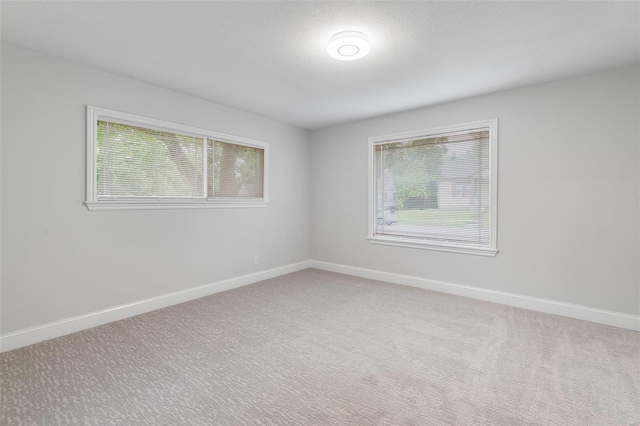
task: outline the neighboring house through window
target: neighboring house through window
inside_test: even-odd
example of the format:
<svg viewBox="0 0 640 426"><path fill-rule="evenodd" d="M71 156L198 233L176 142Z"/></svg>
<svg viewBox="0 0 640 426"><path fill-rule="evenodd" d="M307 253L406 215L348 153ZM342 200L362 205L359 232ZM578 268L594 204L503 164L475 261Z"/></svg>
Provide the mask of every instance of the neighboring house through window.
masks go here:
<svg viewBox="0 0 640 426"><path fill-rule="evenodd" d="M493 256L497 253L497 119L421 131L370 138L370 180L372 188L370 192L370 222L369 241L376 243ZM393 220L386 220L391 210L393 208Z"/></svg>

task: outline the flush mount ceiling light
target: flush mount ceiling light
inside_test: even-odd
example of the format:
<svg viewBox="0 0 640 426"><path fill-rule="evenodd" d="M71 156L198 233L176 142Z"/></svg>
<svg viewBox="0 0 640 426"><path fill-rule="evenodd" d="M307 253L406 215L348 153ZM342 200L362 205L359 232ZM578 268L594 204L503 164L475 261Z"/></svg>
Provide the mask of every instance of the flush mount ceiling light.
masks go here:
<svg viewBox="0 0 640 426"><path fill-rule="evenodd" d="M369 53L371 46L365 34L355 31L344 31L334 35L329 41L327 48L327 53L332 57L336 59L345 61L358 59L363 57Z"/></svg>

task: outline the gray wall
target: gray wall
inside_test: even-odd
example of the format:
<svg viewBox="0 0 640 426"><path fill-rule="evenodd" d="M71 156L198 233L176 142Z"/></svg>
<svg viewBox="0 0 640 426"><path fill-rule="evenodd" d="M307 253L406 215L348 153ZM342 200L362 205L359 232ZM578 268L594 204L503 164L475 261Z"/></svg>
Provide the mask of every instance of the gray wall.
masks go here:
<svg viewBox="0 0 640 426"><path fill-rule="evenodd" d="M631 67L558 81L371 119L312 132L312 259L427 278L632 314L639 314L639 202L639 69ZM369 244L367 239L367 139L371 136L449 125L493 118L499 118L498 242L499 254L493 258Z"/></svg>
<svg viewBox="0 0 640 426"><path fill-rule="evenodd" d="M2 43L1 216L1 333L6 333L171 292L313 258L319 260L441 280L633 314L640 314L639 273L640 106L639 68L627 68L484 96L310 132L279 122ZM368 244L367 239L367 137L377 135L487 119L500 119L498 257L491 258ZM271 207L262 209L179 210L90 212L84 207L85 104L99 106L270 142L271 154ZM258 268L251 264L255 253L262 258Z"/></svg>
<svg viewBox="0 0 640 426"><path fill-rule="evenodd" d="M292 126L95 69L57 59L7 44L2 44L1 83L2 87L1 228L2 276L1 332L5 333L258 271L306 260L310 258L309 133ZM85 108L88 104L265 141L270 144L271 164L270 207L255 209L220 209L90 212L83 206L85 174ZM261 259L259 267L252 266L252 257L257 254ZM211 84L224 84L212 75Z"/></svg>

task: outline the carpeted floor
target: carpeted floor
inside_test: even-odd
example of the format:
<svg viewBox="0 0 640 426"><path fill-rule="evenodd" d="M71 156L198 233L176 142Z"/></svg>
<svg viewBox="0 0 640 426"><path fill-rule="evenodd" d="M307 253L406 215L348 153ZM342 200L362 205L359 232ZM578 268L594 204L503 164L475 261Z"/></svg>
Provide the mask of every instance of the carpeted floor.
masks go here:
<svg viewBox="0 0 640 426"><path fill-rule="evenodd" d="M309 269L1 354L1 425L251 425L255 424L336 425L526 424L579 425L628 425L640 423L640 333L418 289Z"/></svg>

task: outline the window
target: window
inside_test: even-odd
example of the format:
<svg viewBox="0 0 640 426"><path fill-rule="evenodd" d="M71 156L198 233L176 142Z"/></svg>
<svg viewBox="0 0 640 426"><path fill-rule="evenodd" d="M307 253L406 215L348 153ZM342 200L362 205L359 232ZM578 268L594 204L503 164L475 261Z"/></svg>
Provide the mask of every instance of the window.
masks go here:
<svg viewBox="0 0 640 426"><path fill-rule="evenodd" d="M369 241L373 243L492 256L496 256L497 249L497 120L490 120L422 131L376 137L369 139Z"/></svg>
<svg viewBox="0 0 640 426"><path fill-rule="evenodd" d="M144 209L160 208L256 207L267 206L268 144L262 142L89 106L87 110L87 186L86 205L91 210Z"/></svg>

